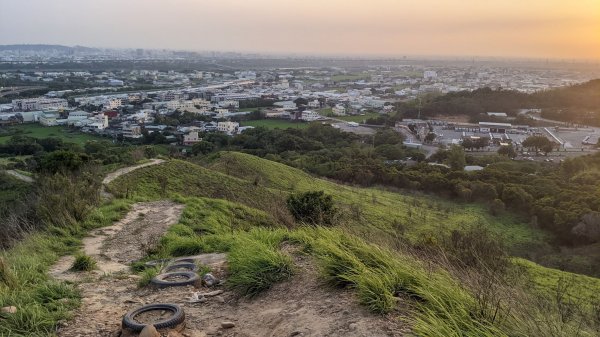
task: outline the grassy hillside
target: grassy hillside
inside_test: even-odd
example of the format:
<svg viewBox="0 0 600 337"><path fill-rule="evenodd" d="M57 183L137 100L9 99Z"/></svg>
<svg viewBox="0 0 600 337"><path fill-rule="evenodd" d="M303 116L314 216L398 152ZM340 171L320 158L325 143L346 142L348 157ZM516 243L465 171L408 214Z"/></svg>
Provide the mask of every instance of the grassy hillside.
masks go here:
<svg viewBox="0 0 600 337"><path fill-rule="evenodd" d="M257 181L261 185L272 189L289 192L303 192L313 190L321 190L334 196L335 201L342 204L347 216L345 220L361 233L369 233L364 229L375 228L389 233L396 232L400 226L407 238L413 241L421 240L437 231L479 225L485 227L506 240L516 253L525 248L531 250L531 246L542 245L545 238L543 233L526 225L514 217L507 215L497 217L491 216L487 210L480 205L470 204L459 204L428 196L426 197L396 193L373 188L357 188L316 178L298 169L250 155L236 152L223 152L208 165L211 169L249 181Z"/></svg>
<svg viewBox="0 0 600 337"><path fill-rule="evenodd" d="M394 238L381 236L381 232L391 235L397 235L399 228L409 240L416 241L425 239L441 229L451 229L479 225L486 227L504 238L516 250L534 245L543 245L544 234L534 229L525 226L516 219L509 216L493 217L481 206L468 204L460 205L430 198L406 195L374 189L355 188L315 178L299 170L277 163L249 155L238 153L224 153L211 164L209 169L183 161L172 161L159 165L142 169L115 180L109 187L118 195L141 195L156 198L174 193L186 196L195 196L226 199L237 202L269 212L283 211L285 200L290 193L312 190L322 190L332 195L341 210L340 222L358 234L372 236L378 240Z"/></svg>
<svg viewBox="0 0 600 337"><path fill-rule="evenodd" d="M45 274L48 267L59 255L76 250L86 229L107 225L119 218L132 202L140 200L172 199L186 206L178 224L171 227L148 259L216 252L228 252L228 273L226 285L240 294L251 297L301 271L284 247L294 246L318 266L322 281L331 287L353 288L359 302L372 311L407 321L417 336L595 336L600 326L592 317L594 303L592 297L600 288L598 280L540 267L525 260L515 260L505 278L500 279L484 270L460 269L427 252L407 248L397 242L435 241L437 232L481 225L502 236L513 246L542 244L544 236L509 217L494 218L481 206L445 202L422 196L407 195L375 189L354 188L314 178L301 171L263 159L238 153L223 153L206 167L183 161L175 160L137 170L114 180L108 187L115 195L128 198L115 200L90 214L85 222L74 228L51 229L46 233L32 236L11 250L0 254L0 305L16 305L20 312L6 320L0 319L0 334L51 335L56 322L69 316L69 311L78 304L78 294L73 287L50 280ZM288 194L310 190L322 190L331 195L342 212L333 228L303 226L294 223L284 205ZM556 298L564 279L575 279L563 293L568 301ZM142 270L143 262L133 266Z"/></svg>
<svg viewBox="0 0 600 337"><path fill-rule="evenodd" d="M517 261L529 270L542 273L541 277L534 276L535 283L544 279L548 283L542 284L532 294L519 292L517 287L495 286L477 291L470 282L475 277L467 272L459 277L454 276L456 271L450 272L401 249L392 251L365 241L340 229L305 227L289 230L271 221L267 213L231 201L189 197L176 197L177 201L187 205L179 223L171 227L150 259L214 252L227 252L229 264L227 286L241 294L252 297L277 282L287 279L299 271L283 246L297 246L303 254L312 258L320 268L322 281L333 287L349 287L355 290L358 301L374 312L386 314L392 319L402 319L410 323L415 333L420 336L532 336L552 334L556 336L594 336L593 328L578 325L578 320L562 321L551 299L555 280L547 277L549 272L560 276L561 272L547 270L525 261ZM491 303L484 297L497 292L496 303ZM579 289L571 288L567 298L573 298ZM600 286L592 282L588 289L593 292L593 287Z"/></svg>
<svg viewBox="0 0 600 337"><path fill-rule="evenodd" d="M0 205L10 205L14 201L25 195L31 188L31 184L22 181L4 172L0 171Z"/></svg>

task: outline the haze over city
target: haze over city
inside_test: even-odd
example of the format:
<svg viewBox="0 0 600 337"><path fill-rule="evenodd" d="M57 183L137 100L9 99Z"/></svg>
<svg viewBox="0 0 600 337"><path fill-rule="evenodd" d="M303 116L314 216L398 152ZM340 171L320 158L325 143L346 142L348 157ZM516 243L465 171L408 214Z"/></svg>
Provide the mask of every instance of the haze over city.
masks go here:
<svg viewBox="0 0 600 337"><path fill-rule="evenodd" d="M42 43L114 48L154 48L231 51L288 54L389 56L419 55L436 56L472 56L577 59L597 60L600 56L600 3L596 0L583 0L568 2L558 0L498 1L494 2L471 0L427 0L423 1L387 0L357 1L331 0L284 1L268 0L239 1L227 0L106 0L92 1L70 0L30 0L26 1L0 0L0 44Z"/></svg>

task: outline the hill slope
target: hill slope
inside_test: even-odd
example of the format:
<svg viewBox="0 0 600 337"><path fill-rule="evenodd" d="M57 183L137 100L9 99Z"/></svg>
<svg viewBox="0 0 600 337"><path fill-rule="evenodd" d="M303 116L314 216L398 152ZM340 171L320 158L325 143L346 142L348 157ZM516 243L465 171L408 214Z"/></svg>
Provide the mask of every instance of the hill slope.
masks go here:
<svg viewBox="0 0 600 337"><path fill-rule="evenodd" d="M551 331L560 319L560 304L552 299L563 278L576 278L577 282L563 294L566 299L580 300L578 293L592 295L600 286L600 281L539 267L526 261L516 263L524 268L523 280L514 279L514 283L497 283L492 275L440 265L425 256L415 256L401 248L388 249L376 243L385 243L389 248L402 237L393 223L399 219L404 220L405 238L418 241L435 231L443 231L481 223L498 233L508 232L525 234L506 236L513 246L538 243L542 235L509 218L500 220L486 214L485 210L477 206L446 203L374 189L364 189L345 186L314 178L302 172L274 162L239 153L223 153L206 168L182 161L172 161L135 171L112 182L109 188L118 195L128 195L141 199L157 199L169 197L186 204L180 223L172 227L163 238L153 258L216 252L229 253L229 286L239 293L254 296L289 278L298 266L288 255L287 247L292 246L315 261L323 281L332 286L354 289L358 301L374 312L390 314L409 323L412 331L422 336L530 336ZM318 228L284 228L269 204L282 204L289 193L307 190L323 190L332 195L339 207L348 212L339 219L338 229ZM593 335L591 326L575 324L578 320L560 321L558 336ZM579 308L587 313L593 302L589 297ZM360 206L358 214L351 214L356 204ZM407 312L399 313L400 307L410 308ZM362 239L350 233L361 233ZM216 197L230 201L210 199Z"/></svg>
<svg viewBox="0 0 600 337"><path fill-rule="evenodd" d="M131 193L157 197L161 195L160 177L167 177L167 195L172 192L187 196L196 196L227 199L269 212L277 211L281 213L286 212L285 200L290 193L318 190L331 194L341 211L339 223L360 235L372 236L377 242L394 241L401 235L414 242L430 237L436 232L467 227L482 226L501 236L518 255L525 251L531 251L532 247L544 245L545 235L538 230L528 227L511 216L493 217L482 206L471 204L457 204L430 197L425 197L389 192L372 188L357 188L315 178L300 170L278 163L250 155L233 152L222 153L206 168L186 162L173 161L153 167L140 170L114 182L110 185L117 195L124 195L128 188Z"/></svg>

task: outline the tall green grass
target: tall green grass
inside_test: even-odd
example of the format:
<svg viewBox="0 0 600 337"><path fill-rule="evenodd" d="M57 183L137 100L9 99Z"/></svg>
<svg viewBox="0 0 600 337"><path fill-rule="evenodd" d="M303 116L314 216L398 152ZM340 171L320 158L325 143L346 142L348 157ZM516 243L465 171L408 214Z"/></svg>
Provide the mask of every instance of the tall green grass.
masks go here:
<svg viewBox="0 0 600 337"><path fill-rule="evenodd" d="M71 267L72 272L73 271L91 271L95 269L96 269L97 265L96 261L90 256L86 255L82 253L79 253L75 255L75 259Z"/></svg>
<svg viewBox="0 0 600 337"><path fill-rule="evenodd" d="M269 288L274 284L290 277L293 273L293 264L290 257L278 251L277 248L250 237L242 237L237 239L235 243L231 248L228 258L230 275L227 281L229 287L246 296L251 297Z"/></svg>
<svg viewBox="0 0 600 337"><path fill-rule="evenodd" d="M101 206L90 215L83 224L66 228L52 227L43 232L32 234L10 249L5 251L0 251L0 307L14 306L18 309L16 314L5 314L0 320L0 336L47 336L54 335L57 322L69 318L72 312L80 304L80 295L75 286L51 279L47 274L49 267L55 263L60 256L77 252L86 228L93 228L107 225L120 218L128 209L131 201L115 201Z"/></svg>
<svg viewBox="0 0 600 337"><path fill-rule="evenodd" d="M69 317L70 311L77 307L79 300L79 294L75 287L52 280L46 274L48 267L54 263L60 254L68 253L73 249L67 245L61 239L42 234L37 234L30 237L7 252L0 253L0 257L4 262L2 274L8 275L9 282L0 282L0 307L9 306L14 306L18 309L16 314L7 314L0 321L0 335L49 335L53 333L55 326L58 321Z"/></svg>

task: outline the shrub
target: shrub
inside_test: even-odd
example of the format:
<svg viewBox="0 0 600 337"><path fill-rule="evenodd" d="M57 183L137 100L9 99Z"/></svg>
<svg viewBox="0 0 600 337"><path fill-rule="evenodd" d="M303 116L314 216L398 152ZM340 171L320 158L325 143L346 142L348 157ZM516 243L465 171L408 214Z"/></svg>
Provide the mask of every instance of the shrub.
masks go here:
<svg viewBox="0 0 600 337"><path fill-rule="evenodd" d="M287 200L287 207L297 221L299 221L313 225L331 225L336 212L331 195L327 195L322 191L311 191L303 193L290 195L290 196Z"/></svg>
<svg viewBox="0 0 600 337"><path fill-rule="evenodd" d="M480 227L473 227L462 230L453 230L450 234L445 236L441 241L442 247L449 256L452 262L456 263L461 267L471 267L483 270L496 271L500 271L505 270L509 263L508 258L508 252L500 239L484 228Z"/></svg>
<svg viewBox="0 0 600 337"><path fill-rule="evenodd" d="M90 256L83 254L78 254L75 256L75 260L72 265L71 270L76 271L90 271L95 269L96 267L96 261Z"/></svg>
<svg viewBox="0 0 600 337"><path fill-rule="evenodd" d="M490 207L489 209L491 214L495 216L496 216L502 213L505 209L505 205L503 201L499 199L495 199L490 203Z"/></svg>

